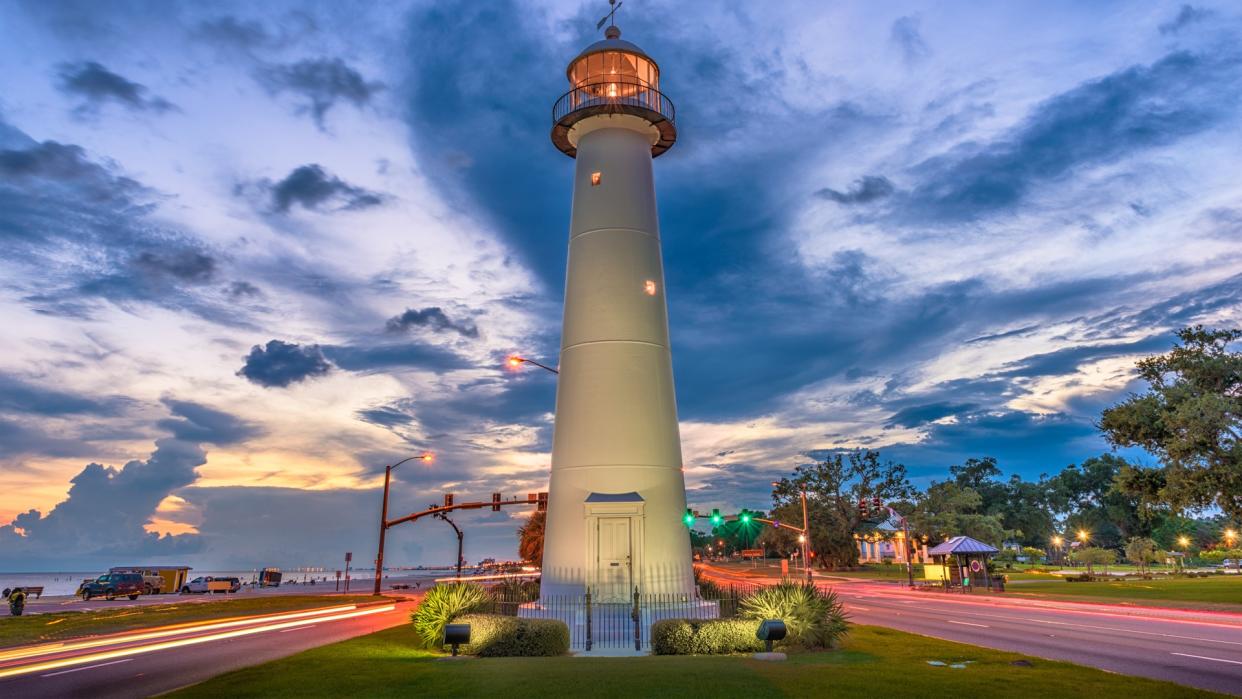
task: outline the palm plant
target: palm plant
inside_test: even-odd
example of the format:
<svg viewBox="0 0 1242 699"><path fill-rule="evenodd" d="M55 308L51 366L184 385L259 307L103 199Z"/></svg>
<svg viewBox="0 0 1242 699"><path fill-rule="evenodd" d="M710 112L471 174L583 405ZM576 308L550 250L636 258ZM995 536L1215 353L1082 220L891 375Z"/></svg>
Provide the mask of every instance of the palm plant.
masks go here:
<svg viewBox="0 0 1242 699"><path fill-rule="evenodd" d="M436 586L429 590L411 616L415 631L424 645L429 648L438 648L443 645L444 627L456 617L484 608L489 604L490 600L485 589L478 584L461 582L456 582Z"/></svg>
<svg viewBox="0 0 1242 699"><path fill-rule="evenodd" d="M534 565L541 566L542 562L544 543L544 533L546 517L546 511L535 511L518 530L519 538L519 555L523 560L528 561Z"/></svg>
<svg viewBox="0 0 1242 699"><path fill-rule="evenodd" d="M788 642L798 644L808 648L830 648L848 631L849 622L838 597L832 590L822 590L813 584L795 582L785 579L776 585L760 589L739 601L739 617L751 619L778 619L785 622L788 632Z"/></svg>

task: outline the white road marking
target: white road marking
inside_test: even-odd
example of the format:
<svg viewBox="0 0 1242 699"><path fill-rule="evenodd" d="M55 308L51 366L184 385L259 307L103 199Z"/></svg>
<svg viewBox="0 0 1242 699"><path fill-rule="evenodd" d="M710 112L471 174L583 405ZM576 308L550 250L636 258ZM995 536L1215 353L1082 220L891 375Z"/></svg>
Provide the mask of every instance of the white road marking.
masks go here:
<svg viewBox="0 0 1242 699"><path fill-rule="evenodd" d="M947 620L950 624L964 625L968 626L986 628L991 628L987 625L951 620Z"/></svg>
<svg viewBox="0 0 1242 699"><path fill-rule="evenodd" d="M1188 654L1172 652L1172 655L1192 658L1239 665L1242 665L1242 661L1238 661Z"/></svg>
<svg viewBox="0 0 1242 699"><path fill-rule="evenodd" d="M278 633L285 633L305 630L306 629L314 628L318 625L311 625L309 626L297 627L283 630Z"/></svg>
<svg viewBox="0 0 1242 699"><path fill-rule="evenodd" d="M128 658L126 659L118 660L85 667L77 668L55 672L47 674L41 675L41 677L45 678L87 670L94 669L117 664L129 662L133 660L133 658Z"/></svg>
<svg viewBox="0 0 1242 699"><path fill-rule="evenodd" d="M1170 656L1180 656L1183 658L1196 658L1201 660L1199 661L1215 661L1218 663L1227 663L1233 665L1242 665L1242 661L1228 661L1224 658L1209 658L1206 656L1193 656L1189 653L1170 653Z"/></svg>

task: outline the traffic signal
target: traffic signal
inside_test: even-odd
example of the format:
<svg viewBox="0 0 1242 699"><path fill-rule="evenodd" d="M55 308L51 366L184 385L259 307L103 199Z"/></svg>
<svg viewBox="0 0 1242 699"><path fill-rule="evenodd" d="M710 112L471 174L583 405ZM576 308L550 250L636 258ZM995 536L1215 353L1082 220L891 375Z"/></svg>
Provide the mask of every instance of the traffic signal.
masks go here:
<svg viewBox="0 0 1242 699"><path fill-rule="evenodd" d="M687 508L683 517L683 523L688 527L692 527L696 519L694 514L691 509Z"/></svg>
<svg viewBox="0 0 1242 699"><path fill-rule="evenodd" d="M723 518L717 508L712 510L711 518L710 518L713 525L719 525L723 523Z"/></svg>
<svg viewBox="0 0 1242 699"><path fill-rule="evenodd" d="M546 511L548 506L548 492L539 492L537 498L537 511Z"/></svg>
<svg viewBox="0 0 1242 699"><path fill-rule="evenodd" d="M860 518L861 519L865 520L869 518L869 511L867 503L865 498L860 498L858 502L858 510Z"/></svg>
<svg viewBox="0 0 1242 699"><path fill-rule="evenodd" d="M879 511L883 507L881 498L875 496L872 500L872 505L875 510Z"/></svg>
<svg viewBox="0 0 1242 699"><path fill-rule="evenodd" d="M502 509L500 504L502 497L501 493L492 493L492 511L498 512Z"/></svg>
<svg viewBox="0 0 1242 699"><path fill-rule="evenodd" d="M740 521L744 524L749 524L751 520L751 515L747 512L742 512L740 515Z"/></svg>
<svg viewBox="0 0 1242 699"><path fill-rule="evenodd" d="M444 493L444 507L449 507L453 506L454 502L454 495L451 493Z"/></svg>

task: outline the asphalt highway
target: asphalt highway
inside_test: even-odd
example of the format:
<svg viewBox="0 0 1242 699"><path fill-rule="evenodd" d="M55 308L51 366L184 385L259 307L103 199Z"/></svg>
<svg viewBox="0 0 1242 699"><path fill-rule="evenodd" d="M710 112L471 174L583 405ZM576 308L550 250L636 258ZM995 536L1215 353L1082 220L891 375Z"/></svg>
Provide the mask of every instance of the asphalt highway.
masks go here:
<svg viewBox="0 0 1242 699"><path fill-rule="evenodd" d="M820 585L832 587L841 598L854 623L882 626L939 638L1050 659L1067 661L1123 674L1153 678L1242 696L1242 615L1236 614L1130 607L989 596L972 596L935 592L912 591L893 583L817 578ZM708 576L725 581L756 583L755 578L745 578L711 567Z"/></svg>
<svg viewBox="0 0 1242 699"><path fill-rule="evenodd" d="M284 612L225 622L207 622L150 629L34 647L0 650L0 697L26 698L88 696L94 699L146 697L194 684L228 671L273 660L315 647L378 631L409 621L410 602L389 603L371 606L342 605L311 612Z"/></svg>

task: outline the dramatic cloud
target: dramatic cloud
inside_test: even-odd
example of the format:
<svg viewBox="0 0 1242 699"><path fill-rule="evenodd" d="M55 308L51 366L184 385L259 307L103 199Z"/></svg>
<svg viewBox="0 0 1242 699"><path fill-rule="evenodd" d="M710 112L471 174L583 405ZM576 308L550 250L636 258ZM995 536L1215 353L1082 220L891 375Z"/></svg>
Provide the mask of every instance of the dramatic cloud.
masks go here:
<svg viewBox="0 0 1242 699"><path fill-rule="evenodd" d="M174 437L157 439L150 459L129 461L120 468L91 463L70 481L69 495L44 516L35 509L20 515L9 525L0 526L0 569L15 570L73 557L87 557L97 564L116 559L191 553L201 546L193 535L161 536L145 529L163 499L198 479L196 469L207 461L200 442L229 443L255 435L255 428L222 412L195 403L169 399L165 401L175 417L161 422L160 426L171 431ZM63 567L65 563L52 563L51 571Z"/></svg>
<svg viewBox="0 0 1242 699"><path fill-rule="evenodd" d="M167 398L162 401L174 417L157 422L157 426L172 433L175 438L188 442L213 444L219 446L230 445L252 439L262 434L262 428L224 412L194 402Z"/></svg>
<svg viewBox="0 0 1242 699"><path fill-rule="evenodd" d="M232 16L225 16L216 19L200 22L193 33L201 38L225 47L247 50L268 46L276 42L261 22L239 19Z"/></svg>
<svg viewBox="0 0 1242 699"><path fill-rule="evenodd" d="M424 369L434 371L444 371L471 367L470 363L456 354L436 346L417 343L387 344L340 346L326 346L322 348L323 354L341 369L360 372L370 372L406 369Z"/></svg>
<svg viewBox="0 0 1242 699"><path fill-rule="evenodd" d="M199 284L212 281L217 269L217 261L213 258L195 250L175 250L167 253L161 252L142 252L134 258L134 266L150 275L166 275L185 282Z"/></svg>
<svg viewBox="0 0 1242 699"><path fill-rule="evenodd" d="M292 92L304 98L309 102L304 108L311 113L317 125L322 129L327 111L340 101L350 102L356 107L361 108L369 104L376 93L385 88L382 83L368 81L357 71L338 58L328 59L308 59L293 64L269 66L261 70L259 76L261 81L271 93Z"/></svg>
<svg viewBox="0 0 1242 699"><path fill-rule="evenodd" d="M98 63L91 60L78 63L66 63L59 67L59 87L67 94L83 98L84 102L78 107L79 111L89 113L97 111L100 106L108 102L115 102L131 110L140 111L164 112L176 108L172 103L158 96L147 96L147 88L108 70Z"/></svg>
<svg viewBox="0 0 1242 699"><path fill-rule="evenodd" d="M26 415L58 416L79 415L114 416L124 411L129 402L120 397L98 398L58 390L48 385L46 381L35 382L27 381L0 372L0 411Z"/></svg>
<svg viewBox="0 0 1242 699"><path fill-rule="evenodd" d="M844 205L857 204L865 204L891 195L895 189L892 183L886 178L882 176L865 176L858 179L849 190L843 192L829 188L820 189L816 194L821 197Z"/></svg>
<svg viewBox="0 0 1242 699"><path fill-rule="evenodd" d="M326 360L319 345L300 345L271 339L265 347L255 345L246 357L244 365L237 374L256 384L267 387L287 387L292 384L314 377L326 374L332 369L332 365Z"/></svg>
<svg viewBox="0 0 1242 699"><path fill-rule="evenodd" d="M1188 26L1202 21L1210 17L1212 13L1207 10L1194 7L1188 4L1183 4L1175 17L1167 22L1160 24L1159 29L1160 33L1165 35L1176 34Z"/></svg>
<svg viewBox="0 0 1242 699"><path fill-rule="evenodd" d="M273 209L286 214L294 204L300 204L304 209L319 210L329 207L334 210L356 210L377 206L384 202L382 195L349 184L327 172L319 164L309 164L294 169L288 176L276 183L266 185L270 190Z"/></svg>
<svg viewBox="0 0 1242 699"><path fill-rule="evenodd" d="M914 64L924 59L930 54L930 50L919 32L919 19L912 17L906 16L898 19L891 25L890 36L891 42L899 48L902 53L903 59L907 64Z"/></svg>
<svg viewBox="0 0 1242 699"><path fill-rule="evenodd" d="M403 313L388 320L385 328L390 332L405 332L414 327L427 328L438 331L450 330L458 333L464 337L477 338L479 334L477 326L470 322L453 322L440 307L430 307L422 309L408 309Z"/></svg>
<svg viewBox="0 0 1242 699"><path fill-rule="evenodd" d="M1242 62L1237 54L1207 55L1177 52L1147 66L1134 66L1076 87L1037 106L1020 126L1003 137L985 144L968 144L915 166L914 172L921 180L904 204L904 219L919 226L930 221L956 222L1009 211L1039 185L1056 181L1085 166L1102 165L1200 133L1237 111L1237 102L1221 97L1242 85L1238 69Z"/></svg>

